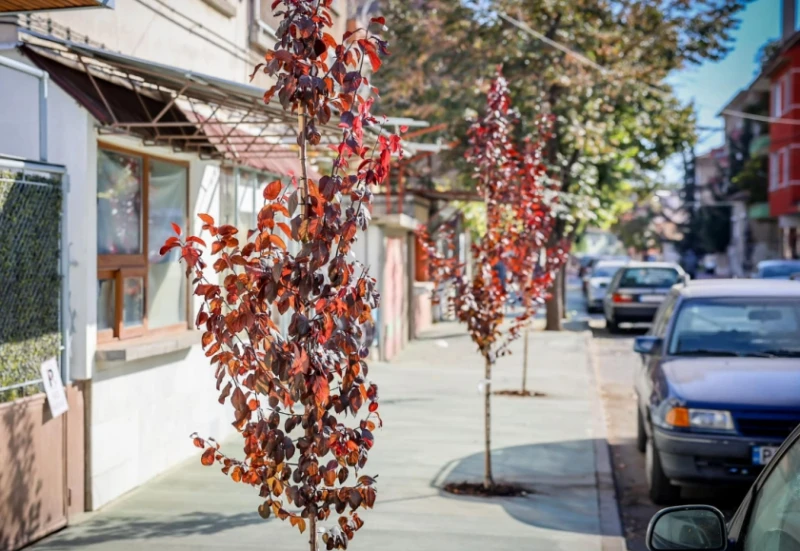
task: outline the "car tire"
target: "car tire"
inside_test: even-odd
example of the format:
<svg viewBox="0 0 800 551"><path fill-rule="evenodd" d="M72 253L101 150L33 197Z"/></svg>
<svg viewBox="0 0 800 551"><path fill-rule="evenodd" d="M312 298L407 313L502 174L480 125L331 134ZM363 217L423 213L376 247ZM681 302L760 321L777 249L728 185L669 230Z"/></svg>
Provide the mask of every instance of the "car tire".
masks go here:
<svg viewBox="0 0 800 551"><path fill-rule="evenodd" d="M650 500L655 504L664 506L673 504L680 499L680 487L673 485L670 480L666 476L660 463L660 457L657 449L652 439L647 439L645 455L645 468Z"/></svg>
<svg viewBox="0 0 800 551"><path fill-rule="evenodd" d="M642 413L640 408L637 405L637 429L636 446L637 450L641 453L645 453L647 444L647 436Z"/></svg>

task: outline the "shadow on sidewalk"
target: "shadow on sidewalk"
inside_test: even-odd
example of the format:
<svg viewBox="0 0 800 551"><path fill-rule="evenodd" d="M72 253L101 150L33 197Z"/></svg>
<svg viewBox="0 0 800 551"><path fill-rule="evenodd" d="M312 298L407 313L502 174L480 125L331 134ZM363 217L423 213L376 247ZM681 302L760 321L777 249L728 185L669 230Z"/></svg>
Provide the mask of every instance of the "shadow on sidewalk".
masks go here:
<svg viewBox="0 0 800 551"><path fill-rule="evenodd" d="M520 522L545 529L600 535L597 485L594 458L594 440L587 439L518 446L492 450L493 475L496 482L515 483L531 491L526 497L502 498L484 498L454 495L441 490L446 484L466 481L479 483L482 479L484 463L483 453L474 454L446 465L430 485L439 490L441 496L452 499L496 504L502 506L505 512Z"/></svg>
<svg viewBox="0 0 800 551"><path fill-rule="evenodd" d="M73 526L67 531L54 535L33 548L37 549L82 549L87 546L127 540L133 541L169 537L205 536L253 524L269 522L264 520L257 514L225 514L206 512L194 512L176 516L165 516L157 521L149 517L125 516L108 516L98 517Z"/></svg>

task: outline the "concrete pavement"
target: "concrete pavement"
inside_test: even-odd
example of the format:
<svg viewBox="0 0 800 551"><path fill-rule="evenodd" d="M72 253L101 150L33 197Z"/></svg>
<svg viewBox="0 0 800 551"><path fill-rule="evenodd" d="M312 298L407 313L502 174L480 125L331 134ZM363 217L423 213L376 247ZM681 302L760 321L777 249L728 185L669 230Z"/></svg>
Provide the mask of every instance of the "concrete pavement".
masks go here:
<svg viewBox="0 0 800 551"><path fill-rule="evenodd" d="M439 324L389 364L373 363L370 374L381 387L384 428L378 431L366 472L379 475L377 508L360 514L366 523L351 544L351 549L391 551L514 550L522 549L604 551L622 549L601 411L585 332L531 333L529 388L546 393L544 398L493 397L493 458L496 481L515 481L533 490L527 497L482 499L447 495L438 489L449 481L482 479L482 400L477 387L483 377L483 365L467 335L458 324ZM34 546L38 550L131 550L306 549L306 540L293 527L276 520L263 521L255 510L260 501L255 489L228 481L215 467L201 467L198 458L163 475L74 525ZM514 354L500 360L492 382L495 390L520 387L522 341L513 344ZM234 452L235 440L225 447Z"/></svg>

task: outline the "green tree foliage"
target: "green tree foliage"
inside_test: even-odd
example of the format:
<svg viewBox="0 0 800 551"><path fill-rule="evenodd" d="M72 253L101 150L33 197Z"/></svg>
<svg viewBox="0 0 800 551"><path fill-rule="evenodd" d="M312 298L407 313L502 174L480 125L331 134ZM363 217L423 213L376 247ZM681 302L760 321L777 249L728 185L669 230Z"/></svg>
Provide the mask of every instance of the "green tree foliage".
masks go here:
<svg viewBox="0 0 800 551"><path fill-rule="evenodd" d="M573 206L563 231L587 221L606 226L618 213L616 206L647 173L660 169L665 159L694 140L693 107L681 105L665 82L668 75L688 65L723 58L731 46L731 34L745 0L488 0L459 2L450 0L383 0L382 10L395 22L391 43L403 45L403 52L389 59L376 83L381 90L383 111L450 123L449 134L464 144L463 135L496 66L502 64L511 86L512 98L522 121L520 132L525 133L541 109L555 116L555 137L547 154L551 176L560 179L564 202ZM603 69L594 68L528 34L502 18L503 13L516 18L535 31L574 50ZM470 173L461 160L463 150L457 147L450 154L461 175ZM468 185L465 178L457 184Z"/></svg>

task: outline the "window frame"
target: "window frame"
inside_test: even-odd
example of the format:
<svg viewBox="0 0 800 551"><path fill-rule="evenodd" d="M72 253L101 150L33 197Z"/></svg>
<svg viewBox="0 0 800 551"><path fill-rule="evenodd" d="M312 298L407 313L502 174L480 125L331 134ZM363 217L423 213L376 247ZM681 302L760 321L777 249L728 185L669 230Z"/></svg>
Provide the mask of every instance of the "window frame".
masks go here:
<svg viewBox="0 0 800 551"><path fill-rule="evenodd" d="M190 226L190 162L144 152L104 142L98 141L97 146L98 152L102 150L135 157L142 159L142 171L141 190L142 204L140 209L142 254L100 254L95 250L97 257L97 280L115 279L114 312L113 328L96 331L98 344L125 340L147 336L172 334L189 330L189 325L191 318L191 296L187 279L185 302L186 322L153 329L148 328L149 242L149 214L150 160L156 160L173 165L184 167L186 171L186 208L183 219L183 226L187 231ZM125 327L123 317L123 285L125 278L141 277L143 281L143 308L142 325L133 327Z"/></svg>

